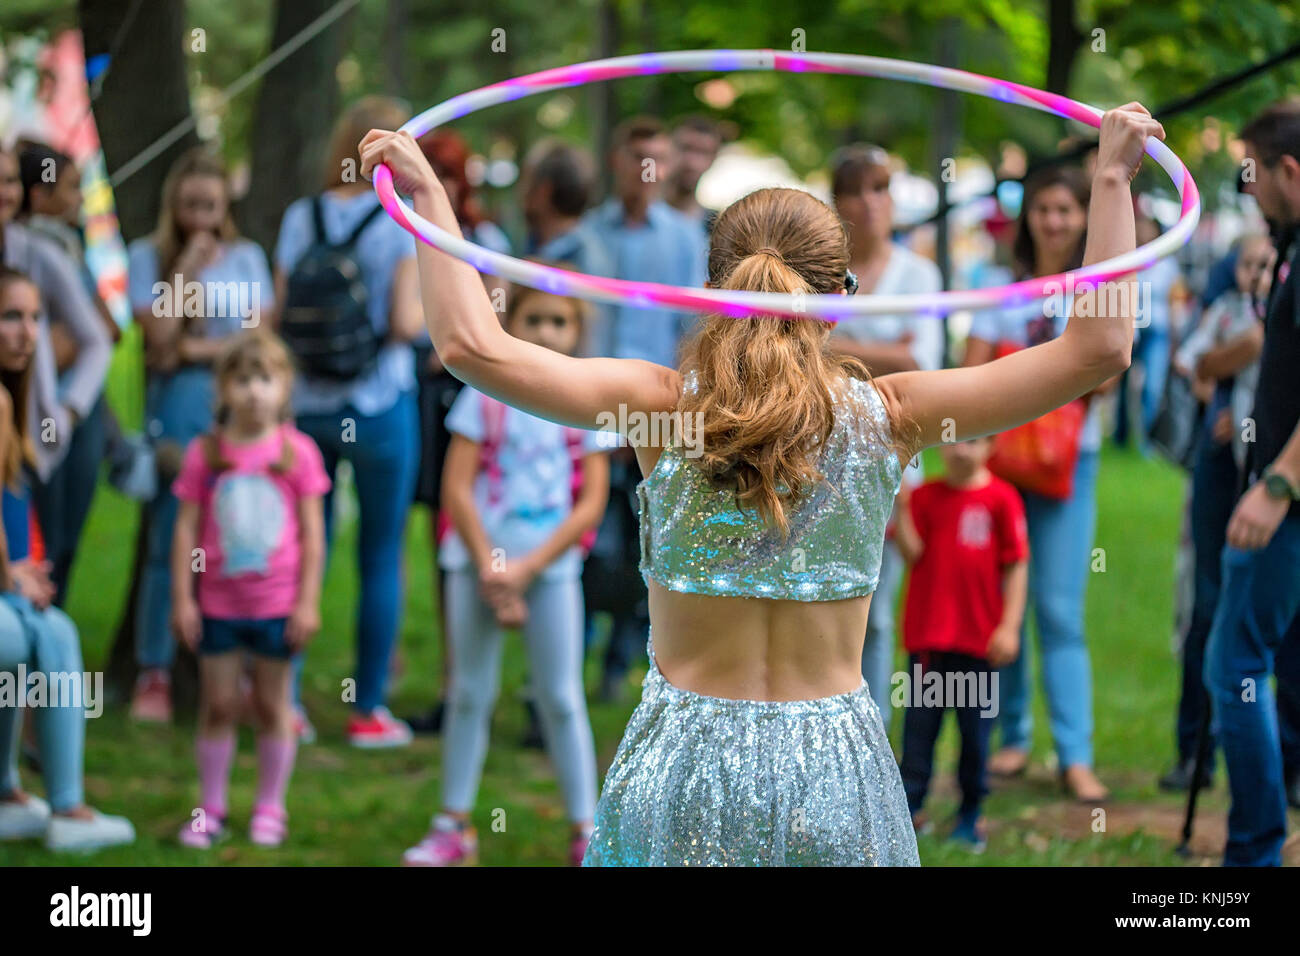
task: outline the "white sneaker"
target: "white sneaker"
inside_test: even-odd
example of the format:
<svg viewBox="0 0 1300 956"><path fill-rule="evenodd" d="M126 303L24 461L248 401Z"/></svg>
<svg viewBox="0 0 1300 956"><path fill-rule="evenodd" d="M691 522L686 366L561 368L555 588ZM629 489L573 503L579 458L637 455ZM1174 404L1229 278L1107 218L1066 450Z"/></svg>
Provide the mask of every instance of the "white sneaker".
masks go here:
<svg viewBox="0 0 1300 956"><path fill-rule="evenodd" d="M92 819L80 819L61 816L50 816L45 843L47 849L54 851L88 851L110 846L134 843L135 833L132 823L124 817L110 816L92 810Z"/></svg>
<svg viewBox="0 0 1300 956"><path fill-rule="evenodd" d="M30 839L42 836L46 832L51 816L50 806L38 797L27 795L25 802L11 801L0 802L0 840L17 840Z"/></svg>

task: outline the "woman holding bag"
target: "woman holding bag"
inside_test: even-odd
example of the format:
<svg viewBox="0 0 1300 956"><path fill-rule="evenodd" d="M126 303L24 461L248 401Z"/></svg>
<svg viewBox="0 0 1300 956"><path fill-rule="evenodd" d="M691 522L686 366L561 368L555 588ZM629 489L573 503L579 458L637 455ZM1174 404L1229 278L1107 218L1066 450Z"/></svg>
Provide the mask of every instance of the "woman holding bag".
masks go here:
<svg viewBox="0 0 1300 956"><path fill-rule="evenodd" d="M989 468L1018 487L1024 499L1030 540L1029 604L1036 622L1051 729L1065 788L1079 801L1092 803L1106 799L1108 792L1092 771L1092 692L1089 655L1084 637L1084 602L1096 518L1095 491L1101 436L1098 395L1114 386L1114 380L1046 416L1000 435ZM1014 248L1016 274L998 282L1062 273L1079 268L1083 260L1090 189L1089 177L1075 167L1054 167L1037 173L1026 184ZM963 365L980 365L1015 350L1039 344L1061 335L1072 308L1069 297L983 311L973 317ZM1032 737L1027 633L1022 633L1020 656L1001 671L1000 749L990 760L989 771L998 776L1016 776L1027 768Z"/></svg>

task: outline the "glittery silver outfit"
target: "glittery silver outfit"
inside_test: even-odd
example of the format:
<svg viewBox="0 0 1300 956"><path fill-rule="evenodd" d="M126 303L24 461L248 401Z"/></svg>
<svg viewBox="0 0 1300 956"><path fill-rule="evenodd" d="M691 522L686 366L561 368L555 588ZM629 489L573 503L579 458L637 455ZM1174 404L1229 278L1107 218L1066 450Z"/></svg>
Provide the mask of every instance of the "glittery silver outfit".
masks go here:
<svg viewBox="0 0 1300 956"><path fill-rule="evenodd" d="M865 680L856 691L817 699L780 702L716 698L669 685L658 668L650 636L650 664L640 700L606 776L584 865L919 865L916 842L897 765ZM641 572L673 591L819 602L870 594L877 584L885 528L901 478L901 465L885 441L890 433L884 406L870 383L849 379L849 405L839 398L835 425L817 465L826 478L789 518L790 536L784 540L753 511L739 512L731 492L712 489L680 445L666 448L653 472L638 487L641 512Z"/></svg>

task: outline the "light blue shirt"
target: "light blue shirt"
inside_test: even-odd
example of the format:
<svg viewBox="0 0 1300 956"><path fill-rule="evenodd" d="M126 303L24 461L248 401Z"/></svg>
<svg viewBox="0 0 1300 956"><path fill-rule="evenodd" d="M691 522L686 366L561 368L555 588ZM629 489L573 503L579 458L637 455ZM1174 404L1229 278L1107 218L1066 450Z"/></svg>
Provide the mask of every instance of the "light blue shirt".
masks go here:
<svg viewBox="0 0 1300 956"><path fill-rule="evenodd" d="M1031 323L1045 320L1049 309L1055 314L1050 316L1052 337L1060 336L1067 325L1072 308L1072 295L973 312L969 335L995 345L1006 342L1022 347L1029 346L1029 331ZM1098 451L1102 445L1101 403L1094 399L1090 405L1080 439L1080 451ZM987 288L1016 281L1008 269L990 269L982 276Z"/></svg>
<svg viewBox="0 0 1300 956"><path fill-rule="evenodd" d="M395 404L403 393L416 387L412 345L405 342L386 342L373 369L353 382L328 382L298 377L294 392L294 410L300 414L329 414L350 405L360 414L370 416L382 414ZM373 328L382 333L388 333L393 277L400 262L415 257L415 239L382 211L369 223L354 250L368 296L367 309ZM310 196L293 202L284 213L274 257L276 265L286 276L316 240ZM322 215L327 236L331 242L341 242L379 202L373 192L367 191L345 198L324 194Z"/></svg>
<svg viewBox="0 0 1300 956"><path fill-rule="evenodd" d="M707 241L699 224L659 200L648 206L646 223L628 224L621 201L615 198L587 212L582 221L600 240L612 262L615 278L695 288L702 288L707 277ZM677 367L679 342L695 327L696 315L664 308L640 308L632 306L614 306L608 327L593 345L592 354L643 359L673 368Z"/></svg>
<svg viewBox="0 0 1300 956"><path fill-rule="evenodd" d="M223 244L217 258L194 277L186 277L187 282L194 281L213 288L223 287L222 293L204 294L205 315L204 335L214 338L225 338L253 325L252 305L256 299L259 323L274 304L274 287L266 257L260 246L250 240L238 239ZM155 290L158 282L172 283L173 277L161 276L156 245L148 237L135 240L128 246L128 297L133 311L152 311L163 294ZM225 290L237 290L229 294Z"/></svg>
<svg viewBox="0 0 1300 956"><path fill-rule="evenodd" d="M491 478L483 469L476 475L473 492L476 511L493 548L502 548L506 559L525 556L548 540L573 509L573 461L564 426L504 405L496 452L499 479L495 499L490 493ZM446 417L446 429L481 445L488 429L484 414L485 395L470 386L463 387ZM454 529L439 546L439 564L445 570L463 570L473 567L470 553ZM579 577L583 558L575 544L541 573L543 579ZM582 455L604 451L596 431L582 430Z"/></svg>

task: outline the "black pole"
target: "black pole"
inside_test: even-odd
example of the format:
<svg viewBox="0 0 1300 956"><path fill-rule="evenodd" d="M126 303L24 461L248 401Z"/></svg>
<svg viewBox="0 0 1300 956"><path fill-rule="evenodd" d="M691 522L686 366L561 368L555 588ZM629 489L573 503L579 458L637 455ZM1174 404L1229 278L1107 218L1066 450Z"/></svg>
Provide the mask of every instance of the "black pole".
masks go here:
<svg viewBox="0 0 1300 956"><path fill-rule="evenodd" d="M1176 849L1177 853L1184 856L1190 855L1190 842L1198 797L1204 772L1209 763L1212 748L1210 731L1212 706L1207 693L1202 688L1203 702L1202 713L1198 729L1197 746L1192 777L1189 783L1187 804L1182 834L1182 841Z"/></svg>

